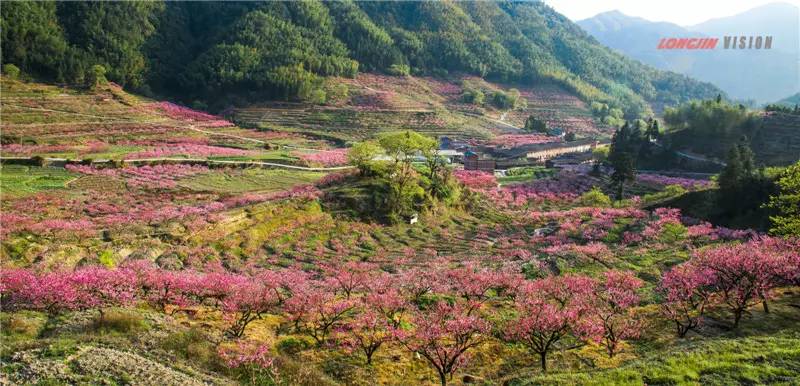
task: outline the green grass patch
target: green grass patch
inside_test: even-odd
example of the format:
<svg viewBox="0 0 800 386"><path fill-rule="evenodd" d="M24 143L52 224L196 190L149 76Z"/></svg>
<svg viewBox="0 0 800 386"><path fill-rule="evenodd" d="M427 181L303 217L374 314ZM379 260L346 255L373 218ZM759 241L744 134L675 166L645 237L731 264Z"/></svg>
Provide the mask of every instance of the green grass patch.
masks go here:
<svg viewBox="0 0 800 386"><path fill-rule="evenodd" d="M772 384L793 385L800 381L800 333L792 332L769 337L751 337L736 339L724 339L693 342L668 352L660 352L649 358L639 360L615 369L551 374L511 380L508 384L515 385L643 385L723 385L746 384Z"/></svg>
<svg viewBox="0 0 800 386"><path fill-rule="evenodd" d="M254 191L265 192L284 190L299 185L312 183L323 177L326 173L273 169L249 168L240 170L232 169L223 169L186 178L180 181L180 185L193 190L229 193L238 193Z"/></svg>
<svg viewBox="0 0 800 386"><path fill-rule="evenodd" d="M498 182L502 184L525 182L554 176L556 173L556 169L550 169L540 166L528 166L524 167L511 168L507 171L505 176L498 178Z"/></svg>
<svg viewBox="0 0 800 386"><path fill-rule="evenodd" d="M15 165L2 165L0 168L0 191L3 196L24 196L47 190L61 189L65 188L65 184L78 176L61 168L52 168L34 167Z"/></svg>

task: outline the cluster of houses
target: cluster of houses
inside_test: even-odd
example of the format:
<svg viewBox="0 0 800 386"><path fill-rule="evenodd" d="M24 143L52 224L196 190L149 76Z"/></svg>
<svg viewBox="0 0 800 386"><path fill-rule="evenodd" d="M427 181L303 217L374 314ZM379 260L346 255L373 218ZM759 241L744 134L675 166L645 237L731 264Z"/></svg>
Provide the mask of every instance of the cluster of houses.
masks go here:
<svg viewBox="0 0 800 386"><path fill-rule="evenodd" d="M590 162L592 158L592 151L601 143L594 139L584 139L573 141L557 141L545 143L529 144L508 148L485 145L473 145L465 141L461 141L441 136L439 154L451 162L464 164L464 170L478 170L492 172L496 169L505 169L511 167L542 164L552 167L557 167L567 165L575 165Z"/></svg>

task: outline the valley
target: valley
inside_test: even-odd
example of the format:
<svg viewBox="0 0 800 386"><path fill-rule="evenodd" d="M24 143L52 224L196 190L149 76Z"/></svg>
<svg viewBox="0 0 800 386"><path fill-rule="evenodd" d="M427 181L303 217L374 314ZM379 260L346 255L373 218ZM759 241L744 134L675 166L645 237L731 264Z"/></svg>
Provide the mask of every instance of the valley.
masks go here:
<svg viewBox="0 0 800 386"><path fill-rule="evenodd" d="M777 105L755 110L728 100L716 86L647 66L604 47L555 10L540 2L310 2L10 2L2 4L2 74L0 78L0 385L712 385L797 384L800 379L800 127L797 109Z"/></svg>

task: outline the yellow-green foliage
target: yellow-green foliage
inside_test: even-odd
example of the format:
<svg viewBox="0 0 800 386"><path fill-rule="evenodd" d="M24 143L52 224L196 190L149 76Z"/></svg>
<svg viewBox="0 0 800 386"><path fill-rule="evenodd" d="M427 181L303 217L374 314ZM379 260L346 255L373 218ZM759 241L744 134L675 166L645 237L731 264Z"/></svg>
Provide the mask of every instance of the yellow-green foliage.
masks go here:
<svg viewBox="0 0 800 386"><path fill-rule="evenodd" d="M113 257L114 255L113 251L111 250L106 250L101 252L98 256L98 261L103 265L108 268L112 268L116 265Z"/></svg>
<svg viewBox="0 0 800 386"><path fill-rule="evenodd" d="M612 203L611 199L598 188L594 186L591 190L583 194L579 199L579 205L589 207L610 207Z"/></svg>

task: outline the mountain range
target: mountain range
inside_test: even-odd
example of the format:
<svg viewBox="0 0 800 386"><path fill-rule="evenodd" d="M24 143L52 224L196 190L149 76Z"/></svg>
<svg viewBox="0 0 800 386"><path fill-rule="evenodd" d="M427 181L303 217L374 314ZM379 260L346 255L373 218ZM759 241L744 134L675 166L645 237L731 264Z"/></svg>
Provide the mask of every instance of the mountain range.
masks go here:
<svg viewBox="0 0 800 386"><path fill-rule="evenodd" d="M576 23L601 43L630 57L661 69L681 73L703 81L711 82L725 91L731 98L741 100L753 100L759 103L772 102L800 91L800 68L798 61L800 51L800 10L797 6L786 3L770 3L733 16L713 19L693 26L683 26L666 22L654 22L624 14L618 11L609 11ZM660 39L670 37L711 37L720 39L717 49L712 50L671 50L657 49ZM726 50L721 47L725 36L773 36L773 47L768 50Z"/></svg>

